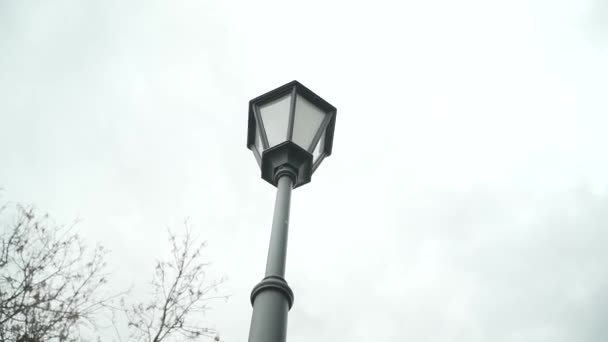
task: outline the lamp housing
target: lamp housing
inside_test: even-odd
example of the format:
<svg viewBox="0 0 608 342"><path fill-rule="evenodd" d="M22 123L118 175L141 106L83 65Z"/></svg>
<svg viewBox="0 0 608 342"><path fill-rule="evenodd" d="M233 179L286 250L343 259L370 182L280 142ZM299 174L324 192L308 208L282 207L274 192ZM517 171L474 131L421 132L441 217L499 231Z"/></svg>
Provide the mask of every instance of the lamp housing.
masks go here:
<svg viewBox="0 0 608 342"><path fill-rule="evenodd" d="M333 138L336 115L336 108L297 81L293 81L255 98L249 102L249 113L247 146L253 153L261 169L262 178L276 186L278 181L275 176L279 170L291 169L294 176L294 188L310 182L312 176L323 160L332 153Z"/></svg>

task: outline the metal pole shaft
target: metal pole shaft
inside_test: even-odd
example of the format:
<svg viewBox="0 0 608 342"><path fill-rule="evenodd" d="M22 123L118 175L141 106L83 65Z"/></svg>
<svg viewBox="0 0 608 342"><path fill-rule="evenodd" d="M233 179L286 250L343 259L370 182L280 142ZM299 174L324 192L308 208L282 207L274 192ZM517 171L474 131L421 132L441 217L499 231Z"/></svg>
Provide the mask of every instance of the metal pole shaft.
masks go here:
<svg viewBox="0 0 608 342"><path fill-rule="evenodd" d="M272 228L265 275L264 279L253 289L251 296L253 311L248 342L286 342L288 312L293 302L293 293L284 279L285 271L291 191L293 186L293 179L287 174L278 179L277 192Z"/></svg>
<svg viewBox="0 0 608 342"><path fill-rule="evenodd" d="M277 194L275 204L271 235L267 260L265 276L269 276L273 275L281 277L285 276L286 255L287 249L288 231L291 195L293 183L292 179L288 176L284 176L279 179L277 189Z"/></svg>

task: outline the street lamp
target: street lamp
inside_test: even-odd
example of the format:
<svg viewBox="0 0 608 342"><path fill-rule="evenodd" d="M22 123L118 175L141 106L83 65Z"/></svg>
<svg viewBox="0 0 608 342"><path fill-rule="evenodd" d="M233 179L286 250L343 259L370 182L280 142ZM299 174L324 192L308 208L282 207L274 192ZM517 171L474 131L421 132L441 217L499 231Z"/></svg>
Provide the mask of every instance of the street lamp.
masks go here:
<svg viewBox="0 0 608 342"><path fill-rule="evenodd" d="M255 286L251 294L253 312L248 342L282 342L286 341L287 314L293 303L294 298L293 293L284 278L286 258L289 211L292 189L310 182L312 175L324 159L331 154L336 114L336 108L331 105L297 81L293 81L250 101L249 106L248 135L247 146L252 150L261 170L262 178L277 187L277 192L265 276L262 281Z"/></svg>

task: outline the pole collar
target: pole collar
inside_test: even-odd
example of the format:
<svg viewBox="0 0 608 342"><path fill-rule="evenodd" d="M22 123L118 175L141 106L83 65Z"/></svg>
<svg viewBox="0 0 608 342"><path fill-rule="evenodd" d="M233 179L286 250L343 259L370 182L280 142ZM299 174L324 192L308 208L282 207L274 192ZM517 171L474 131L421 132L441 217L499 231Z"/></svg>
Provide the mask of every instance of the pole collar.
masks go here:
<svg viewBox="0 0 608 342"><path fill-rule="evenodd" d="M283 278L279 276L272 275L266 277L259 283L253 288L250 298L252 306L253 306L256 296L261 292L267 290L275 290L281 292L287 300L289 308L290 310L294 301L294 297L293 292L287 283Z"/></svg>
<svg viewBox="0 0 608 342"><path fill-rule="evenodd" d="M295 168L288 165L281 165L275 170L274 175L274 180L275 184L278 184L279 179L284 176L289 176L292 180L293 184L297 184L297 176L298 172Z"/></svg>

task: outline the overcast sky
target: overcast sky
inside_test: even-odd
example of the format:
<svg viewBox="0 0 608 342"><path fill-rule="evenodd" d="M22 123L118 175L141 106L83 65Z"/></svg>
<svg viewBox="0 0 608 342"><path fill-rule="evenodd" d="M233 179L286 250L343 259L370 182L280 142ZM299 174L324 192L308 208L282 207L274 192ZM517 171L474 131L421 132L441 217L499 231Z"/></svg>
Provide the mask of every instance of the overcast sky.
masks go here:
<svg viewBox="0 0 608 342"><path fill-rule="evenodd" d="M225 290L234 296L206 316L226 342L247 342L251 311L249 292L263 275L276 189L263 181L252 153L246 149L247 101L295 78L338 108L333 154L318 168L311 183L293 192L286 277L296 296L289 318L288 341L433 341L605 341L608 337L608 152L608 3L602 0L426 1L133 1L0 1L0 184L3 200L30 203L64 223L81 217L78 229L90 243L100 242L113 251L109 259L116 287L147 282L155 259L167 253L166 226L178 230L186 216L200 239L209 241L207 256L215 272L229 277Z"/></svg>

